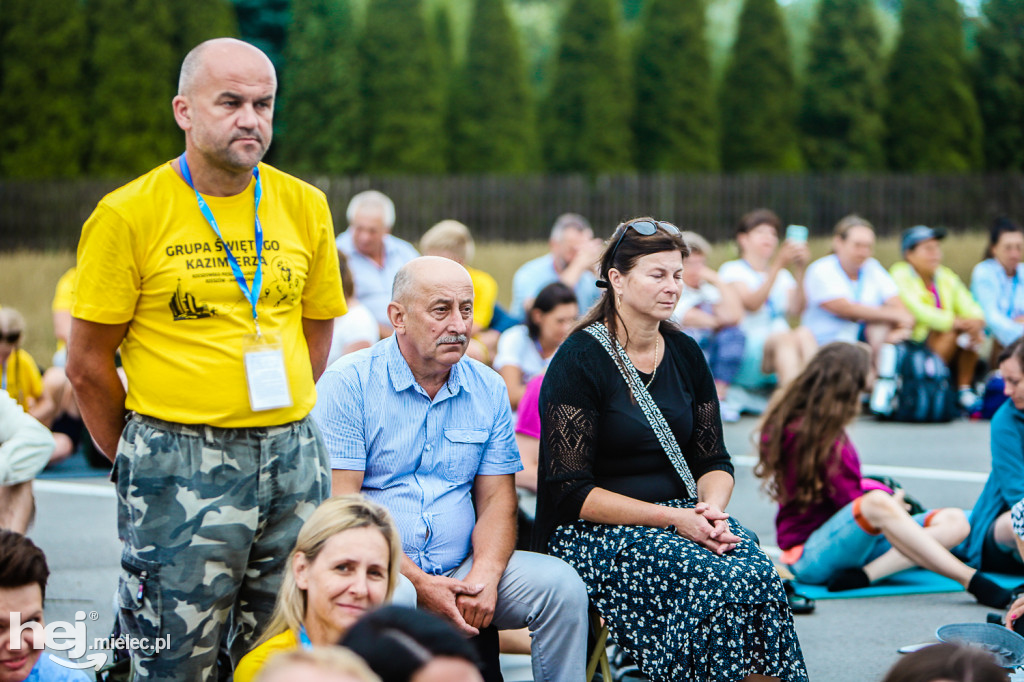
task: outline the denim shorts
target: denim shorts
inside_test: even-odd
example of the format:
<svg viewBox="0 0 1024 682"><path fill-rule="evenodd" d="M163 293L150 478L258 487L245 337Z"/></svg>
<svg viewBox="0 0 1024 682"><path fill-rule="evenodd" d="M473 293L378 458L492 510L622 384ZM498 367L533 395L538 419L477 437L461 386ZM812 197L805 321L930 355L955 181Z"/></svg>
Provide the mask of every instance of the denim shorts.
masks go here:
<svg viewBox="0 0 1024 682"><path fill-rule="evenodd" d="M808 584L826 584L832 576L845 569L863 567L890 549L891 545L880 532L870 532L865 528L868 522L855 516L855 509L862 498L858 498L838 511L810 535L798 560L789 567L798 581ZM934 511L926 511L912 517L922 526L927 526Z"/></svg>

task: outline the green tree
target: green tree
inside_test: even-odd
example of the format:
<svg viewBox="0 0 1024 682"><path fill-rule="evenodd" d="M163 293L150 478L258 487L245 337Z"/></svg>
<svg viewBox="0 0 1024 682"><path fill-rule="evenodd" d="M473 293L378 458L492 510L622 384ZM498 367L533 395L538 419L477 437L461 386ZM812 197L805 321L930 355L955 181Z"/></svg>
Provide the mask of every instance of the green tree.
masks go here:
<svg viewBox="0 0 1024 682"><path fill-rule="evenodd" d="M440 59L425 18L421 0L368 0L366 22L359 50L362 69L361 85L364 107L365 139L367 146L365 170L374 173L439 173L445 170L443 135L444 122L443 93L439 85L438 66Z"/></svg>
<svg viewBox="0 0 1024 682"><path fill-rule="evenodd" d="M437 44L442 74L446 74L454 67L455 63L454 36L453 37L451 10L446 2L439 2L433 9L433 33Z"/></svg>
<svg viewBox="0 0 1024 682"><path fill-rule="evenodd" d="M636 47L635 70L636 100L635 128L638 166L644 169L664 171L715 171L720 168L714 92L706 33L704 2L681 2L677 0L649 0L643 12L639 33L634 43Z"/></svg>
<svg viewBox="0 0 1024 682"><path fill-rule="evenodd" d="M175 56L179 63L192 48L204 41L219 37L239 37L239 29L234 7L228 0L176 0L169 4L172 12L172 19L175 29L174 42Z"/></svg>
<svg viewBox="0 0 1024 682"><path fill-rule="evenodd" d="M632 107L626 64L619 27L619 5L611 0L570 0L561 23L550 88L541 111L541 123L546 164L551 171L597 173L621 171L631 168L632 144L630 122Z"/></svg>
<svg viewBox="0 0 1024 682"><path fill-rule="evenodd" d="M977 35L978 63L975 73L975 89L984 127L984 148L985 168L995 170L1024 170L1024 4L1019 0L989 0L983 6L983 23Z"/></svg>
<svg viewBox="0 0 1024 682"><path fill-rule="evenodd" d="M797 128L797 91L793 71L788 38L776 0L746 0L738 20L737 34L725 75L720 96L722 147L722 167L728 171L797 171L802 167Z"/></svg>
<svg viewBox="0 0 1024 682"><path fill-rule="evenodd" d="M72 177L81 173L84 154L93 118L84 113L85 97L82 66L88 55L87 25L80 3L76 0L3 0L0 22L0 52L3 56L3 74L0 78L0 176L26 178Z"/></svg>
<svg viewBox="0 0 1024 682"><path fill-rule="evenodd" d="M810 52L805 80L801 116L804 158L811 169L824 171L843 170L876 170L885 168L882 82L883 74L880 68L882 40L873 4L862 0L822 0L810 37Z"/></svg>
<svg viewBox="0 0 1024 682"><path fill-rule="evenodd" d="M266 53L279 70L283 68L282 58L287 28L290 22L290 0L232 0L235 7L239 29L242 38L258 47Z"/></svg>
<svg viewBox="0 0 1024 682"><path fill-rule="evenodd" d="M940 172L966 171L980 167L982 151L981 117L966 71L961 7L956 0L904 0L901 18L901 33L893 55L887 80L888 102L886 110L887 146L890 168L901 171Z"/></svg>
<svg viewBox="0 0 1024 682"><path fill-rule="evenodd" d="M173 119L170 102L176 91L176 83L180 62L174 54L174 31L169 4L158 0L92 0L89 5L94 37L91 64L93 87L91 99L97 113L89 166L90 172L103 176L124 176L143 172L166 160L183 146L182 136Z"/></svg>
<svg viewBox="0 0 1024 682"><path fill-rule="evenodd" d="M355 32L349 0L292 0L292 18L285 47L283 81L277 114L279 139L275 146L281 164L294 172L306 174L319 173L346 174L358 171L360 162L360 104Z"/></svg>
<svg viewBox="0 0 1024 682"><path fill-rule="evenodd" d="M453 169L460 172L526 172L530 167L535 141L534 118L519 41L510 19L505 0L475 0L471 16L465 62L454 78L450 103L453 135L451 152Z"/></svg>

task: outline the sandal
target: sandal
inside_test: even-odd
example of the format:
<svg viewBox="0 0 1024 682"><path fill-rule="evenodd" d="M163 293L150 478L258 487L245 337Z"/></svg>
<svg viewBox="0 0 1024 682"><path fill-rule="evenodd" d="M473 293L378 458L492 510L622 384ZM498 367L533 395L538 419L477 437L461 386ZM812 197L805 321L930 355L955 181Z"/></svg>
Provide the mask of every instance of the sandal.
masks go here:
<svg viewBox="0 0 1024 682"><path fill-rule="evenodd" d="M783 580L783 584L787 597L788 604L793 614L796 615L811 614L815 609L816 605L815 600L804 595L797 593L790 580Z"/></svg>

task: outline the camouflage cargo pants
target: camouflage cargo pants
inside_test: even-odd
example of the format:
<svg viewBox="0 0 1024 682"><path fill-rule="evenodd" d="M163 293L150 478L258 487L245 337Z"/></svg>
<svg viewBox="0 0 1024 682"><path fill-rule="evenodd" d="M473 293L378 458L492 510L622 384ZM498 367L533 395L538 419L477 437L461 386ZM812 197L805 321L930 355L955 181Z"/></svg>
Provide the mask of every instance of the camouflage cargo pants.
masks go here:
<svg viewBox="0 0 1024 682"><path fill-rule="evenodd" d="M272 613L281 578L301 526L321 501L329 496L330 482L326 451L317 427L310 418L276 427L231 429L175 424L133 414L122 435L113 472L117 488L119 533L124 545L118 597L121 629L141 644L131 652L136 679L211 681L218 679L217 658L222 639L226 642L236 663L252 646Z"/></svg>

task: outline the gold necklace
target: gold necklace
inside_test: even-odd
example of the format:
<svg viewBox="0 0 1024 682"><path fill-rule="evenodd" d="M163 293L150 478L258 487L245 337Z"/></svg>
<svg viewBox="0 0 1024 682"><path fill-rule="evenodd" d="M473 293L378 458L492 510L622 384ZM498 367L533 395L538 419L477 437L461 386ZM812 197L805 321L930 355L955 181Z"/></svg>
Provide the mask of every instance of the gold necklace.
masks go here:
<svg viewBox="0 0 1024 682"><path fill-rule="evenodd" d="M656 337L654 353L654 365L651 376L647 383L646 382L645 388L649 389L650 386L655 378L658 366L658 357L659 351L660 333Z"/></svg>

